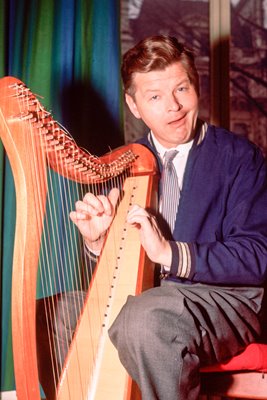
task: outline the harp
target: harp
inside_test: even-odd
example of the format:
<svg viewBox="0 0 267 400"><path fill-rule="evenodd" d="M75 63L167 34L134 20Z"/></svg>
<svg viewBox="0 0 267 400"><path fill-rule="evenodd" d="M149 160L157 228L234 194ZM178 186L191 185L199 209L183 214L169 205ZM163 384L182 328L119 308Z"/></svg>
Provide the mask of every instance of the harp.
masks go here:
<svg viewBox="0 0 267 400"><path fill-rule="evenodd" d="M86 399L104 399L115 400L137 398L134 386L119 361L116 352L108 338L107 330L129 294L135 294L153 285L153 266L146 257L139 242L137 229L125 225L126 212L131 203L135 202L145 207L156 207L157 170L154 157L145 147L135 144L117 149L99 158L79 148L74 141L43 107L37 98L24 83L13 77L5 77L0 80L0 135L12 168L16 192L16 220L12 278L12 335L16 391L19 400L39 400L43 389L47 399L77 400ZM64 273L66 258L71 259L75 267L69 280L76 282L75 291L81 287L80 278L75 275L80 259L75 253L77 248L83 249L82 239L68 217L56 216L55 212L64 202L64 209L72 208L74 204L68 204L68 199L74 197L76 201L82 194L81 190L105 190L112 185L121 187L122 194L112 223L96 266L87 283L85 299L79 309L76 328L71 340L67 355L60 370L54 363L56 343L50 331L58 294L72 289L71 285L66 283ZM37 305L41 299L48 321L44 329L49 345L37 346L39 309ZM38 284L41 280L42 296L37 300ZM49 349L48 354L43 355L39 347ZM55 195L55 184L60 186ZM51 221L47 223L48 213ZM73 232L69 238L68 230ZM61 234L65 236L62 244ZM59 255L55 255L57 246ZM54 271L59 265L60 271ZM60 287L62 279L65 285ZM51 370L46 369L47 364Z"/></svg>

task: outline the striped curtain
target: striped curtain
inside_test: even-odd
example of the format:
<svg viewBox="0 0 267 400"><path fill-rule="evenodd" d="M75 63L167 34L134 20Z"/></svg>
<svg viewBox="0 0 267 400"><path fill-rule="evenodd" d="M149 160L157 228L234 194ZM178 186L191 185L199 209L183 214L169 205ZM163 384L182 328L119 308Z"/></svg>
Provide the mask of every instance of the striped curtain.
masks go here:
<svg viewBox="0 0 267 400"><path fill-rule="evenodd" d="M65 126L71 133L80 147L84 147L94 154L99 155L123 143L121 116L121 97L119 73L120 53L120 28L119 24L120 8L120 0L0 0L0 76L11 75L23 81L35 93L41 96L41 103L52 113L54 118ZM1 244L0 251L2 288L1 299L2 303L1 326L1 390L12 390L14 386L10 315L12 256L16 204L13 178L8 160L0 142L0 226Z"/></svg>

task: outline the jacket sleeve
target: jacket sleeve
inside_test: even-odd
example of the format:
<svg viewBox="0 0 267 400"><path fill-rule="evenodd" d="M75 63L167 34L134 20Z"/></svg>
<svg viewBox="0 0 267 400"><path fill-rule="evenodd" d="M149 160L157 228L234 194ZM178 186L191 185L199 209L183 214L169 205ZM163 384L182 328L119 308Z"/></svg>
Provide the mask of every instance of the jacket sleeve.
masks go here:
<svg viewBox="0 0 267 400"><path fill-rule="evenodd" d="M228 194L224 201L225 212L221 227L221 231L216 241L204 243L196 241L192 243L182 242L171 242L173 258L170 273L172 277L208 284L262 285L267 278L267 181L266 162L258 149L253 147L253 150L244 155L235 166L231 180L226 181L225 185L228 185Z"/></svg>

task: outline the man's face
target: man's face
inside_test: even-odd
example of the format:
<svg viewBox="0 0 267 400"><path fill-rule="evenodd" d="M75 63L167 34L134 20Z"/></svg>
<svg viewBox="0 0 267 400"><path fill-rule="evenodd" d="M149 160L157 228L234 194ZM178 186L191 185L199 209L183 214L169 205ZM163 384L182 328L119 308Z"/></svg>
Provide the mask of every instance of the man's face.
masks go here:
<svg viewBox="0 0 267 400"><path fill-rule="evenodd" d="M135 96L133 97L126 93L126 100L129 107L136 118L141 118L145 123L153 132L158 141L166 148L170 148L189 141L194 137L198 111L198 97L193 85L190 82L186 71L179 61L162 70L145 73L135 73L134 78Z"/></svg>

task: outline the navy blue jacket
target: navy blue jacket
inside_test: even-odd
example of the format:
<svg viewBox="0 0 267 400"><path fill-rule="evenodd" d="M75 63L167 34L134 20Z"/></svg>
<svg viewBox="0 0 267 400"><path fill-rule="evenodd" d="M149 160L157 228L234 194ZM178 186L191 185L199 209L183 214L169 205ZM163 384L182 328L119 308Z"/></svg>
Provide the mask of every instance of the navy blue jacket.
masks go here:
<svg viewBox="0 0 267 400"><path fill-rule="evenodd" d="M198 282L219 285L261 286L267 278L267 170L265 160L260 150L246 139L220 128L209 125L205 134L200 131L196 136L188 157L173 237L171 244L173 253L171 271L169 278L188 283ZM148 146L157 157L156 152L146 136L136 142ZM162 165L158 159L160 170Z"/></svg>

